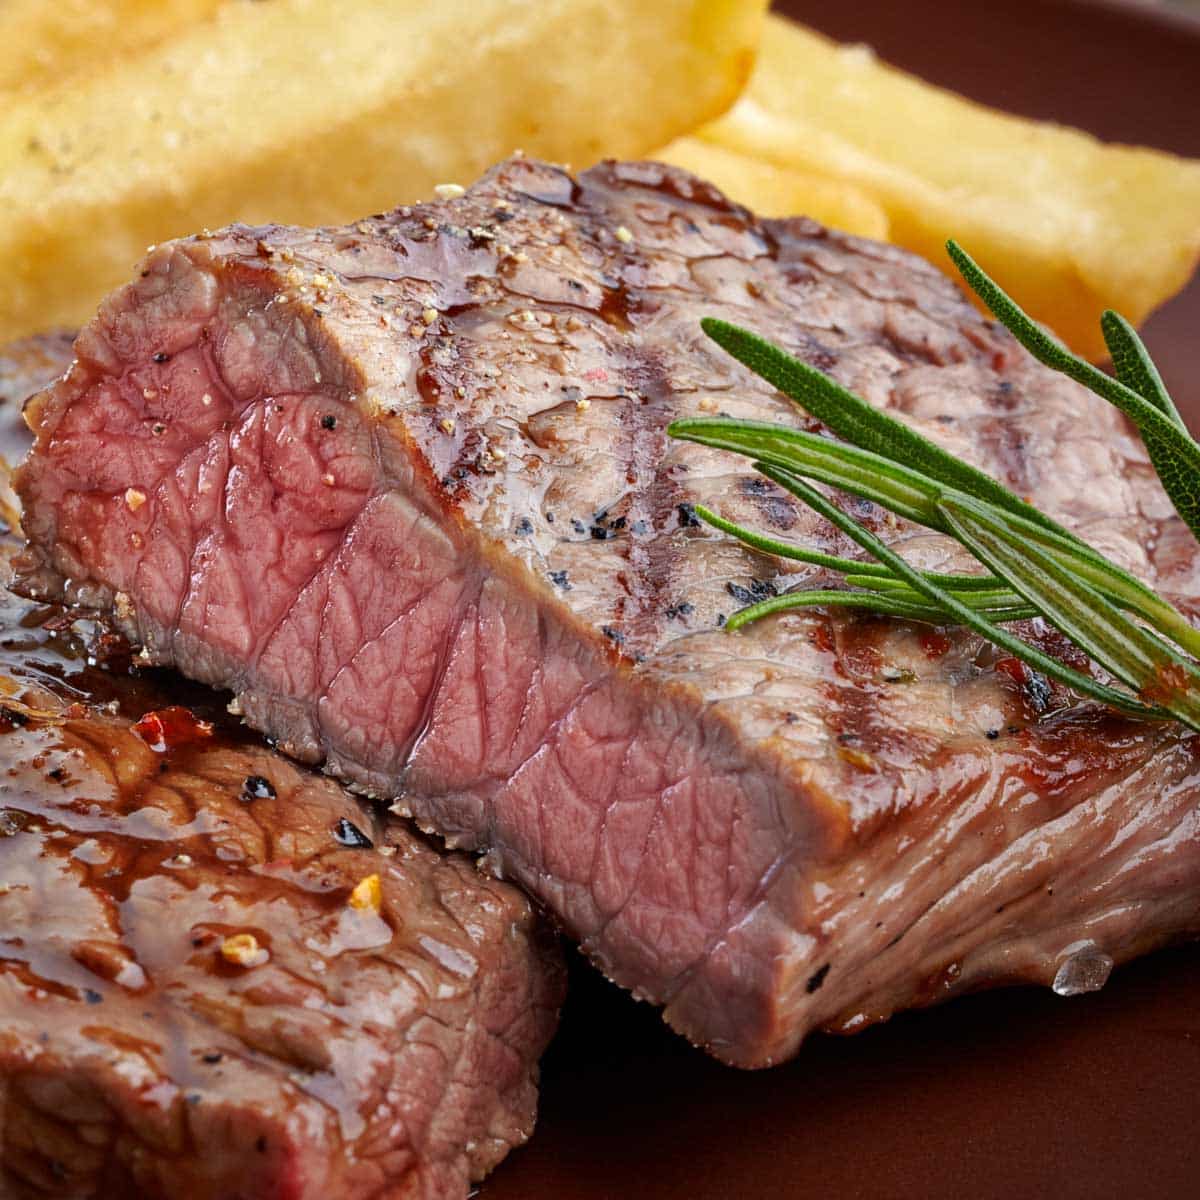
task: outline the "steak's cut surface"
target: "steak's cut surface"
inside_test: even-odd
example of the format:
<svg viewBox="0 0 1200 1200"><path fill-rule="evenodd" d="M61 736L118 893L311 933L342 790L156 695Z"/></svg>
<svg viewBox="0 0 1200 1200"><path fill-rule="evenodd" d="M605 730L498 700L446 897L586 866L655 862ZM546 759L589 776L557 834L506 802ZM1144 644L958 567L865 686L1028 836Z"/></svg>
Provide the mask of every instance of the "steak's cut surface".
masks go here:
<svg viewBox="0 0 1200 1200"><path fill-rule="evenodd" d="M760 221L690 175L654 164L604 164L580 176L518 158L499 166L463 196L335 229L237 228L157 248L78 339L76 368L27 409L38 442L18 481L27 509L24 590L110 610L147 658L235 691L247 720L293 753L387 799L541 898L610 977L665 1007L670 1023L729 1062L758 1066L788 1056L813 1026L854 1029L898 1009L998 981L1055 979L1066 991L1102 980L1107 964L1200 928L1200 763L1196 738L1172 726L1138 725L1057 691L962 633L863 617L791 614L727 636L723 618L748 600L811 578L698 525L688 505L701 500L731 518L845 554L853 548L736 459L665 438L671 418L711 411L801 423L797 410L706 343L697 322L708 313L756 328L1003 480L1185 602L1200 595L1195 546L1171 513L1139 446L1112 410L1032 362L933 268L907 254L798 221ZM857 503L853 510L923 566L956 563L951 544Z"/></svg>
<svg viewBox="0 0 1200 1200"><path fill-rule="evenodd" d="M439 855L393 821L377 822L361 802L275 753L203 739L161 753L132 731L128 721L80 703L72 704L0 670L0 976L0 1194L8 1200L130 1196L176 1200L457 1200L533 1128L538 1058L554 1027L563 979L555 946L515 888L479 877L465 857ZM34 632L9 595L0 591L5 647L30 640ZM227 939L249 932L268 957L241 965L221 952ZM348 904L354 886L374 873L381 879L381 909ZM45 647L27 653L52 670ZM189 722L177 713L177 739Z"/></svg>

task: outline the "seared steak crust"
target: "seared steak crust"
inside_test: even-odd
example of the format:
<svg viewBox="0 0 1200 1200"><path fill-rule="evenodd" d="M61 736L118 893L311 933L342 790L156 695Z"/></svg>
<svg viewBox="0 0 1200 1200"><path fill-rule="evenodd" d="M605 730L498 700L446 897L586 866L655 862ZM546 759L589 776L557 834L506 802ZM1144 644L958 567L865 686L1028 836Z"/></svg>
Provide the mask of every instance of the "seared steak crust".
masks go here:
<svg viewBox="0 0 1200 1200"><path fill-rule="evenodd" d="M499 166L464 196L333 229L239 228L158 248L78 339L74 371L29 407L38 445L20 477L29 541L23 588L109 610L150 659L235 691L249 721L289 750L388 800L536 894L611 977L665 1007L674 1026L730 1062L760 1066L792 1053L811 1027L856 1028L900 1008L999 980L1050 980L1077 950L1123 958L1200 926L1196 739L1174 727L1138 725L1057 692L961 633L874 619L817 614L780 617L729 637L722 620L749 598L812 580L808 569L768 561L698 525L688 506L701 500L732 518L844 554L844 539L730 457L666 440L670 419L708 411L803 423L796 409L704 342L697 321L708 313L754 327L1037 501L1137 572L1188 601L1200 594L1195 546L1173 517L1139 446L1112 410L1034 364L927 263L802 221L759 221L692 176L654 164L604 164L580 176L519 158ZM856 513L923 566L958 562L950 543L858 504Z"/></svg>
<svg viewBox="0 0 1200 1200"><path fill-rule="evenodd" d="M538 1059L553 1030L564 981L556 948L515 888L479 877L464 857L440 855L392 820L383 823L344 790L267 750L203 739L166 750L153 748L118 716L61 700L27 680L0 677L0 1018L0 1194L7 1198L144 1196L173 1200L363 1200L387 1197L456 1200L532 1131ZM7 645L31 639L31 625L10 599L0 604ZM267 961L232 962L221 952L227 938L252 934ZM355 884L375 873L382 883L380 911L347 903ZM50 657L44 649L28 652L46 668Z"/></svg>

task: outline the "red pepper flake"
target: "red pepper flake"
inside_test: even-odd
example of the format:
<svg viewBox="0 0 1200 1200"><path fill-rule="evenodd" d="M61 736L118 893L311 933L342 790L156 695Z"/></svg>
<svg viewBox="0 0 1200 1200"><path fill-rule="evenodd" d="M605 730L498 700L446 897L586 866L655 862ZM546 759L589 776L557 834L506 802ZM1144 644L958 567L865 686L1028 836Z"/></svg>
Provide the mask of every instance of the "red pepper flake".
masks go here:
<svg viewBox="0 0 1200 1200"><path fill-rule="evenodd" d="M826 624L818 624L810 629L808 633L808 640L818 649L824 652L833 652L836 647L832 632Z"/></svg>
<svg viewBox="0 0 1200 1200"><path fill-rule="evenodd" d="M940 632L925 632L920 635L920 643L925 654L930 659L939 658L948 653L952 646L950 638Z"/></svg>
<svg viewBox="0 0 1200 1200"><path fill-rule="evenodd" d="M180 746L196 742L211 737L213 732L212 723L198 719L190 709L180 706L172 706L149 712L133 725L133 731L155 752L166 753Z"/></svg>
<svg viewBox="0 0 1200 1200"><path fill-rule="evenodd" d="M1025 663L1015 657L1007 656L997 660L994 665L996 670L1006 675L1016 683L1022 686L1029 682L1029 669Z"/></svg>

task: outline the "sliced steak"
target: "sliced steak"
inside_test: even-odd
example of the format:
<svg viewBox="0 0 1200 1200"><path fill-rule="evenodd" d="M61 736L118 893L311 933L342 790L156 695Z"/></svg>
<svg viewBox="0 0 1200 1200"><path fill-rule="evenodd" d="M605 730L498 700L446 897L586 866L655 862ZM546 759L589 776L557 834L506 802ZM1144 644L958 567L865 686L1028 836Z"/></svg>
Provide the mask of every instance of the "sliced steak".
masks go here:
<svg viewBox="0 0 1200 1200"><path fill-rule="evenodd" d="M675 1027L731 1063L760 1066L790 1055L811 1027L851 1029L970 987L1017 980L1097 982L1107 964L1200 929L1200 761L1196 738L1171 725L1140 725L1063 694L963 633L865 617L791 614L727 636L724 617L750 599L811 580L812 571L762 558L695 521L695 501L780 535L846 554L853 548L734 458L666 439L671 418L714 411L803 424L797 409L704 342L698 318L712 313L755 328L1005 480L1141 574L1189 602L1200 595L1196 545L1174 519L1138 444L1113 410L1033 363L932 267L907 254L798 221L759 221L692 176L653 164L604 164L579 176L518 158L499 166L463 196L332 229L241 228L158 247L78 338L74 370L27 409L38 443L18 483L28 511L24 590L109 610L146 658L234 691L248 721L293 753L384 799L536 894L610 977L661 1005ZM852 510L921 565L946 568L957 561L952 544L857 503Z"/></svg>
<svg viewBox="0 0 1200 1200"><path fill-rule="evenodd" d="M7 1198L144 1196L175 1200L318 1200L362 1198L460 1198L533 1128L538 1058L554 1027L563 981L556 948L515 888L480 877L462 856L442 856L391 820L384 824L340 788L267 750L201 736L182 708L140 726L79 703L68 705L33 682L0 674L0 1013L0 1194ZM6 646L14 645L16 604L1 604ZM374 875L380 883L378 910L365 893L354 888ZM19 636L29 639L33 628L25 613Z"/></svg>

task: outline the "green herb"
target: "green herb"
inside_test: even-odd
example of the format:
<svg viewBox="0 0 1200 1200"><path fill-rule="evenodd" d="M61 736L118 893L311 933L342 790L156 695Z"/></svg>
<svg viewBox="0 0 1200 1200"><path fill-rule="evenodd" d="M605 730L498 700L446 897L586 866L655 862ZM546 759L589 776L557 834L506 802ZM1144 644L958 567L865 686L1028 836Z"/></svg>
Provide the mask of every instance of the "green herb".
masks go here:
<svg viewBox="0 0 1200 1200"><path fill-rule="evenodd" d="M809 366L746 330L708 318L702 328L727 352L802 406L844 442L771 423L717 418L683 419L669 426L673 436L748 456L762 474L800 499L855 541L874 561L833 556L755 533L697 504L696 516L761 552L801 561L842 575L846 589L795 590L737 611L725 625L731 632L772 613L814 606L861 608L910 620L966 626L1055 680L1121 711L1146 718L1175 718L1200 731L1200 632L1165 599L988 475L966 464ZM1200 538L1200 445L1190 437L1142 341L1129 323L1113 312L1103 314L1102 331L1114 362L1115 379L1075 356L1042 330L952 241L947 249L968 283L994 314L1039 361L1073 378L1126 413L1142 436L1160 479L1183 521ZM917 570L834 504L809 481L823 483L879 505L901 517L950 536L966 547L985 569L980 574L945 574ZM1112 686L1055 659L1000 626L1036 616L1045 618L1113 678Z"/></svg>

